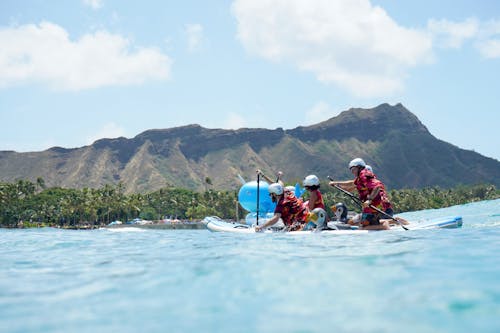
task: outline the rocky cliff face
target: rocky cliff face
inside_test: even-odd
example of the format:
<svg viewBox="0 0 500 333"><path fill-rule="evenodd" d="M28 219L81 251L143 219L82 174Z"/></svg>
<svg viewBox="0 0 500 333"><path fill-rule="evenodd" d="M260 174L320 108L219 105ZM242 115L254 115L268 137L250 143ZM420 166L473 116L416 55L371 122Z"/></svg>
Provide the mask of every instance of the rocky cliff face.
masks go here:
<svg viewBox="0 0 500 333"><path fill-rule="evenodd" d="M425 126L411 113L400 104L393 106L387 104L383 104L373 109L352 109L343 112L338 116L318 124L306 127L300 127L287 131L287 133L302 140L310 142L321 140L333 140L342 141L349 138L355 138L361 142L372 141L383 141L391 131L395 131L409 133L418 133L422 134L428 132Z"/></svg>
<svg viewBox="0 0 500 333"><path fill-rule="evenodd" d="M146 131L131 139L123 138L98 140L93 145L72 149L55 147L41 152L19 153L8 151L0 152L0 181L10 182L19 179L27 179L35 181L37 177L43 177L47 186L75 187L98 187L108 183L123 182L128 192L146 192L169 186L182 187L201 190L206 188L206 178L210 178L214 188L223 189L237 189L240 185L236 178L238 173L249 179L254 177L256 168L262 169L271 175L278 170L284 171L286 180L294 183L308 174L314 173L326 181L327 174L337 178L351 178L346 164L354 157L362 157L373 166L379 177L391 188L434 186L450 187L460 184L490 183L500 186L500 162L454 146L433 137L419 120L400 104L393 106L383 104L373 109L350 109L333 118L315 125L288 130L248 129L231 130L207 129L197 125Z"/></svg>

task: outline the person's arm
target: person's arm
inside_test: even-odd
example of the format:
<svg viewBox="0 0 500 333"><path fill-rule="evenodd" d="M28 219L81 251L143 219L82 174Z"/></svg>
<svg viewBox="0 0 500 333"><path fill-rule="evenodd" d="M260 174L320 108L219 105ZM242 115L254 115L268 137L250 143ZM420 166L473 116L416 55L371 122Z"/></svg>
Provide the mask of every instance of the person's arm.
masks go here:
<svg viewBox="0 0 500 333"><path fill-rule="evenodd" d="M356 190L356 186L354 184L354 180L349 180L345 181L330 181L329 184L331 186L338 186L347 191L352 192L355 190Z"/></svg>
<svg viewBox="0 0 500 333"><path fill-rule="evenodd" d="M259 175L265 180L270 183L271 183L275 182L273 181L268 177L259 169L257 169L256 172Z"/></svg>
<svg viewBox="0 0 500 333"><path fill-rule="evenodd" d="M281 215L280 213L275 213L274 216L265 223L263 225L257 226L255 227L255 231L258 232L264 230L270 226L274 225L280 219Z"/></svg>
<svg viewBox="0 0 500 333"><path fill-rule="evenodd" d="M364 203L363 201L363 206L366 207L368 207L372 202L374 198L378 195L380 191L380 187L378 186L376 187L373 188L373 189L367 197L366 201Z"/></svg>
<svg viewBox="0 0 500 333"><path fill-rule="evenodd" d="M269 183L276 183L274 182L280 183L284 188L284 184L281 178L283 174L280 170L279 172L278 170L277 177L276 181L270 178L264 174L263 173L260 169L257 169L256 172L258 174L262 177Z"/></svg>
<svg viewBox="0 0 500 333"><path fill-rule="evenodd" d="M310 196L308 202L308 207L309 211L311 211L313 210L318 197L315 191L311 191L313 192L310 192Z"/></svg>

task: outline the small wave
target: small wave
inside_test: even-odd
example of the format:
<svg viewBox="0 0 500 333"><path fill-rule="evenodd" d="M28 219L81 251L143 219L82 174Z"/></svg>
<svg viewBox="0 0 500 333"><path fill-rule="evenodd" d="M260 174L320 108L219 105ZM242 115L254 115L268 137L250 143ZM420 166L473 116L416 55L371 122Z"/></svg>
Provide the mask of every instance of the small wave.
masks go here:
<svg viewBox="0 0 500 333"><path fill-rule="evenodd" d="M468 228L476 229L485 228L500 227L500 221L494 221L492 222L487 222L480 224L472 224L464 225L464 228L470 229Z"/></svg>
<svg viewBox="0 0 500 333"><path fill-rule="evenodd" d="M112 286L109 282L105 283L99 282L101 281L91 282L91 283L75 285L66 289L62 289L47 298L50 301L65 302L69 301L73 301L76 299L85 299L89 297L97 295L101 295L112 288Z"/></svg>

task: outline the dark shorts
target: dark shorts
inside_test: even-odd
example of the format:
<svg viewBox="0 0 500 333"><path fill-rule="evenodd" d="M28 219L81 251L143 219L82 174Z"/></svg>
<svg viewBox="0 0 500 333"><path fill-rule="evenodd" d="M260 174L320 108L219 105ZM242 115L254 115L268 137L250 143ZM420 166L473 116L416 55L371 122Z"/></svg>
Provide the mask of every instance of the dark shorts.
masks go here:
<svg viewBox="0 0 500 333"><path fill-rule="evenodd" d="M364 213L362 214L361 223L364 225L379 225L380 223L380 219L385 217L382 214L378 213L373 214L369 213ZM388 208L385 212L387 214L391 216L392 218L393 214L393 210L392 208Z"/></svg>

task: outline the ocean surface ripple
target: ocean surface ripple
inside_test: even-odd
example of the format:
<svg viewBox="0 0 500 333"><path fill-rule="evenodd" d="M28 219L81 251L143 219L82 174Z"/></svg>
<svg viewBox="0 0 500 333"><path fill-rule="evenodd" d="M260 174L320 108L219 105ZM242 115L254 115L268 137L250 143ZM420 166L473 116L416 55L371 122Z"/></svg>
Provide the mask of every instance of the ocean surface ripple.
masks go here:
<svg viewBox="0 0 500 333"><path fill-rule="evenodd" d="M289 332L500 332L500 200L492 200L435 210L427 210L402 214L406 219L415 220L461 215L464 221L463 229L451 229L378 232L362 235L329 236L321 235L292 236L284 234L241 234L213 233L206 230L146 230L133 228L78 231L52 229L0 230L0 328L5 332Z"/></svg>

